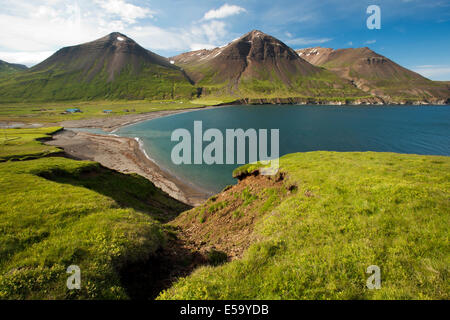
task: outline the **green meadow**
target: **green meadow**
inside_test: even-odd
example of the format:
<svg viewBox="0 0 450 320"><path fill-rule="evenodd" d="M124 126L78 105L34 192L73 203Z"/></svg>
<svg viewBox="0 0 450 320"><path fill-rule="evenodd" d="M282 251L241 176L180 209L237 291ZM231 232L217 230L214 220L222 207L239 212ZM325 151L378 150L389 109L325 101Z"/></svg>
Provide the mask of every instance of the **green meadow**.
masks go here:
<svg viewBox="0 0 450 320"><path fill-rule="evenodd" d="M51 124L68 120L75 120L99 118L131 114L138 114L142 113L166 110L175 110L191 108L198 108L206 105L204 101L174 100L148 101L149 100L133 100L129 101L87 101L81 102L77 101L65 102L41 102L19 103L0 103L0 122L14 122L31 124L38 123ZM70 114L66 113L66 109L78 108L83 112ZM107 109L111 113L104 113Z"/></svg>
<svg viewBox="0 0 450 320"><path fill-rule="evenodd" d="M47 157L35 160L0 162L0 299L126 299L133 295L133 285L124 278L129 266L137 261L147 261L167 242L163 224L188 207L168 196L146 179L134 174L125 175L102 167L97 163L88 161L77 161L59 157ZM21 160L24 153L35 152L40 155L47 146L36 147L41 143L34 141L3 150L2 157L10 159ZM72 264L81 268L83 287L79 290L68 290L66 286L66 270ZM56 129L36 129L8 130L8 136L21 136L23 140L31 140L32 136L40 138ZM149 284L159 280L146 277Z"/></svg>
<svg viewBox="0 0 450 320"><path fill-rule="evenodd" d="M25 129L0 129L0 162L8 160L23 160L31 158L36 158L61 152L59 148L47 145L41 143L41 141L51 139L51 134L52 134L62 129L61 127L45 127L47 128Z"/></svg>
<svg viewBox="0 0 450 320"><path fill-rule="evenodd" d="M199 268L188 277L180 279L173 287L160 294L159 299L450 299L450 282L449 278L450 256L449 238L450 232L450 159L446 157L409 155L371 152L360 153L311 152L286 155L281 158L281 171L285 176L284 182L285 190L292 190L291 195L271 199L266 190L258 193L247 188L237 197L245 200L241 205L236 220L249 215L256 220L253 235L258 240L249 247L243 258L216 267L208 266ZM372 264L381 268L381 289L370 290L366 287L367 269ZM258 166L249 165L237 170L235 175L255 172ZM202 207L180 215L181 222L194 213L203 214ZM206 225L214 216L203 216L201 222ZM219 210L216 217L222 217L225 213ZM207 209L210 204L206 203L203 208Z"/></svg>

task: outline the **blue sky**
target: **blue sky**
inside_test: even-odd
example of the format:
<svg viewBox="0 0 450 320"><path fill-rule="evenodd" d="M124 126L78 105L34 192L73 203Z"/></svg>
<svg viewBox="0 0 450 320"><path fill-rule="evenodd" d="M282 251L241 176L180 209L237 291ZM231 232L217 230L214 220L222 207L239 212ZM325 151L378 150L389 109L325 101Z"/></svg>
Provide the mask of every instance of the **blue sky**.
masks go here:
<svg viewBox="0 0 450 320"><path fill-rule="evenodd" d="M253 29L258 29L280 39L295 49L316 46L339 48L367 46L404 66L435 80L450 80L450 0L380 0L376 1L356 0L283 0L279 1L265 0L220 1L212 0L66 0L24 0L18 1L0 0L0 59L10 62L23 63L30 66L41 61L60 48L93 40L114 31L119 31L129 36L148 49L165 56L170 56L183 52L201 48L209 48L223 45ZM381 30L369 30L366 25L367 14L366 10L369 5L378 5L381 9Z"/></svg>

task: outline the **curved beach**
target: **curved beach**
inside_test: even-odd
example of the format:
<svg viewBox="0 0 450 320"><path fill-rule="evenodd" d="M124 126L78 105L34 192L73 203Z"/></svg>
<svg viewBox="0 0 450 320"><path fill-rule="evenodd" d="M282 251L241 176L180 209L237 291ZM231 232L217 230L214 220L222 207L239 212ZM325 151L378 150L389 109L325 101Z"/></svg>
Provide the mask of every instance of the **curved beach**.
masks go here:
<svg viewBox="0 0 450 320"><path fill-rule="evenodd" d="M86 132L75 132L69 128L98 128L111 133L121 127L152 119L170 115L204 109L204 108L192 109L160 111L136 115L130 115L104 118L69 121L60 124L66 129L54 135L52 140L46 143L62 148L68 156L77 159L95 161L108 168L124 173L136 173L148 179L159 188L174 198L191 206L197 206L204 202L211 194L196 187L178 178L169 172L160 168L145 151L138 139L108 135L95 134Z"/></svg>

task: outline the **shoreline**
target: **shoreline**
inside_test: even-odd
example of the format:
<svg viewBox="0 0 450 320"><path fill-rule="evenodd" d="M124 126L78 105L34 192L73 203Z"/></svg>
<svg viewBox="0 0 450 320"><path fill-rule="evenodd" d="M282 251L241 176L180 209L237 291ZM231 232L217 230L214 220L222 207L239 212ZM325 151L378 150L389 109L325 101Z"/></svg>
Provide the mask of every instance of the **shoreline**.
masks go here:
<svg viewBox="0 0 450 320"><path fill-rule="evenodd" d="M172 115L215 108L232 107L232 103L221 106L213 106L173 110L157 111L139 114L64 121L59 124L65 128L62 132L53 135L53 140L46 143L62 148L70 157L82 160L90 160L95 161L106 167L124 173L136 173L151 181L156 186L174 198L191 206L197 206L216 193L203 190L188 181L184 181L157 163L146 151L143 147L142 142L138 137L122 137L113 133L118 129L141 122ZM97 134L80 131L71 131L78 128L83 129L102 129L107 134Z"/></svg>
<svg viewBox="0 0 450 320"><path fill-rule="evenodd" d="M111 135L101 135L84 132L76 132L64 129L64 130L53 135L53 139L45 143L62 148L69 157L79 160L88 160L98 162L103 166L116 171L127 174L134 173L138 174L149 180L157 187L177 200L194 207L200 205L212 195L200 190L162 169L144 153L136 139L124 137L119 137Z"/></svg>
<svg viewBox="0 0 450 320"><path fill-rule="evenodd" d="M177 181L181 181L184 187L185 185L189 186L193 189L207 196L206 200L210 197L214 195L216 192L208 191L196 185L177 176L172 172L160 164L148 154L144 147L144 143L142 139L138 137L137 137L136 137L130 139L134 139L138 144L138 146L141 153L160 170L168 175L168 176ZM126 137L119 136L117 135L111 134L111 136L114 136L118 138L128 138Z"/></svg>
<svg viewBox="0 0 450 320"><path fill-rule="evenodd" d="M68 120L60 122L59 124L66 129L102 129L104 132L113 133L119 129L127 126L136 124L140 122L173 115L196 111L231 106L229 105L225 105L223 106L209 106L203 107L172 110L166 110L149 112L145 113L115 116L106 117L75 120Z"/></svg>
<svg viewBox="0 0 450 320"><path fill-rule="evenodd" d="M333 101L320 102L310 102L280 101L280 98L275 101L270 101L266 99L253 99L253 101L240 100L212 106L201 106L193 108L170 110L155 111L137 114L118 115L114 116L74 120L66 120L59 122L55 122L43 123L10 121L6 119L0 120L0 129L17 128L39 128L49 126L62 126L68 129L100 129L106 132L112 133L120 128L138 123L143 121L155 119L161 117L188 112L204 110L215 108L230 107L238 105L250 106L271 105L323 106L348 107L385 107L389 106L398 107L426 107L431 106L442 107L446 107L450 106L450 102L439 101L437 102L431 102L419 101L404 103L393 102L389 103L373 103L369 102L357 103L345 103Z"/></svg>
<svg viewBox="0 0 450 320"><path fill-rule="evenodd" d="M78 160L88 160L95 161L110 169L124 173L136 173L148 179L156 186L177 200L194 207L200 205L214 194L184 181L162 167L146 152L139 137L132 138L119 136L113 133L123 127L145 121L172 115L208 109L226 107L231 105L226 105L173 110L157 111L148 113L89 119L64 121L59 124L65 128L61 131L53 135L53 140L45 143L62 148L67 155ZM109 134L97 134L69 129L100 129Z"/></svg>

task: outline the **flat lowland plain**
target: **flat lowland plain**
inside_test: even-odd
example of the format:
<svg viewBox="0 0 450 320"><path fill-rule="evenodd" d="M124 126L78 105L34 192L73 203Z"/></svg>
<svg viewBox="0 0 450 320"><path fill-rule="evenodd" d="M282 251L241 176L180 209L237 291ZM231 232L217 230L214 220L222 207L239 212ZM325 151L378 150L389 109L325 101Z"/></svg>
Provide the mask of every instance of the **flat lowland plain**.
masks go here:
<svg viewBox="0 0 450 320"><path fill-rule="evenodd" d="M0 129L0 162L8 160L23 160L31 158L37 158L63 151L56 147L43 144L40 141L51 139L51 134L61 130L61 127L45 127L47 128L23 129Z"/></svg>
<svg viewBox="0 0 450 320"><path fill-rule="evenodd" d="M159 101L133 100L135 101L95 101L73 102L59 102L49 103L45 102L27 103L0 103L0 123L8 124L9 123L17 123L34 124L39 123L50 124L65 121L98 118L103 118L120 115L135 114L166 110L176 110L202 107L206 105L201 101L193 101L195 102L177 100ZM80 108L81 113L67 113L66 109Z"/></svg>

